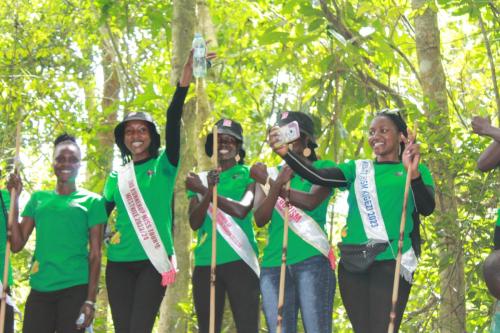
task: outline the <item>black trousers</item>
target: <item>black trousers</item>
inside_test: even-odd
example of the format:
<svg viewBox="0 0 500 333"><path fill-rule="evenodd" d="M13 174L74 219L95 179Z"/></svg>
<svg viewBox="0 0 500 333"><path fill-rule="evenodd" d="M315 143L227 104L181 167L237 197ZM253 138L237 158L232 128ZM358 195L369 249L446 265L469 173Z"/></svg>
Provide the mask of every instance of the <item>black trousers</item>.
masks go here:
<svg viewBox="0 0 500 333"><path fill-rule="evenodd" d="M259 324L259 300L260 294L259 279L253 271L243 260L217 265L216 269L215 304L215 332L219 333L221 330L225 299L226 292L227 292L236 327L238 333L257 333ZM192 279L194 304L199 326L199 333L209 333L210 297L210 266L195 266Z"/></svg>
<svg viewBox="0 0 500 333"><path fill-rule="evenodd" d="M152 329L163 298L165 294L166 287L161 286L161 276L150 262L149 260L145 260L128 262L114 262L108 260L106 268L106 282L110 307L115 329L115 333L150 333Z"/></svg>
<svg viewBox="0 0 500 333"><path fill-rule="evenodd" d="M88 286L86 285L80 285L64 289L50 292L42 292L32 289L31 290L26 303L25 308L23 328L23 333L52 333L56 332L67 333L72 333L85 332L76 328L76 321L79 315L81 307L86 299Z"/></svg>
<svg viewBox="0 0 500 333"><path fill-rule="evenodd" d="M375 261L366 273L353 273L346 270L340 261L338 272L339 287L342 299L355 333L386 333L388 328L390 312L392 301L392 294L395 266L395 260L387 260L385 261ZM395 327L395 332L398 331L408 299L411 287L410 283L400 277L396 316Z"/></svg>
<svg viewBox="0 0 500 333"><path fill-rule="evenodd" d="M14 331L14 311L13 307L7 304L6 305L5 316L4 329L4 333L13 333ZM9 295L11 294L9 293L8 293Z"/></svg>

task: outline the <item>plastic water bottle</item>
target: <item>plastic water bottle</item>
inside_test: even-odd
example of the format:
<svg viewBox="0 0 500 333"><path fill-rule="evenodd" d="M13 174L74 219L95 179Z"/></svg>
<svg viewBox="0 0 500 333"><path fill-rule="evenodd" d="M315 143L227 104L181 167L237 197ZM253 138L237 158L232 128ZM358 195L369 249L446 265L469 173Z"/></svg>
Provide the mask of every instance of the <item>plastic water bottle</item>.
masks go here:
<svg viewBox="0 0 500 333"><path fill-rule="evenodd" d="M206 44L201 34L196 32L193 40L192 47L194 49L193 62L193 75L197 78L201 78L205 77L207 72L206 55Z"/></svg>
<svg viewBox="0 0 500 333"><path fill-rule="evenodd" d="M85 321L85 316L82 312L76 322L76 325L82 325ZM92 324L85 328L85 333L94 333Z"/></svg>

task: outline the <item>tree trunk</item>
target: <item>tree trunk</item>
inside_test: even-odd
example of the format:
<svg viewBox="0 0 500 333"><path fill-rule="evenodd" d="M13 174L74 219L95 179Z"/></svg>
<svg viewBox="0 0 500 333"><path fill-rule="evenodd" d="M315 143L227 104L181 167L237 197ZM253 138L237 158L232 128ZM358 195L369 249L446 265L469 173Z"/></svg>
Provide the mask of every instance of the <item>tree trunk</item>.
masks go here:
<svg viewBox="0 0 500 333"><path fill-rule="evenodd" d="M196 127L196 109L194 100L189 100L184 107L183 116L183 126L181 132L181 140L180 165L175 189L174 242L179 271L175 283L167 289L166 297L163 302L160 311L160 319L158 332L162 333L177 332L189 332L191 324L190 319L192 315L189 305L192 304L189 293L191 266L190 250L192 237L192 233L187 219L188 215L188 201L186 195L184 183L186 174L196 165L196 158L195 137L199 131ZM191 42L194 36L195 18L195 0L173 0L173 7L172 32L173 46L172 73L171 80L172 84L176 84L180 77L183 66L191 47Z"/></svg>
<svg viewBox="0 0 500 333"><path fill-rule="evenodd" d="M86 101L86 108L88 112L95 114L89 119L96 119L97 124L105 126L97 133L94 141L89 142L89 151L93 151L92 165L89 165L87 174L88 178L86 182L90 189L97 192L101 192L107 175L112 168L114 139L112 128L117 123L117 107L120 89L120 83L113 50L104 36L101 43L102 61L104 76L103 96L101 102L102 113L98 115L94 95L95 84L89 84L85 87ZM108 297L103 273L101 275L99 292L97 296L96 319L94 324L96 332L106 332L108 328ZM103 259L101 271L104 271L105 263Z"/></svg>
<svg viewBox="0 0 500 333"><path fill-rule="evenodd" d="M426 118L431 120L429 124L430 131L429 146L433 160L429 162L433 171L436 182L436 192L438 208L436 214L437 229L441 236L440 271L441 302L439 324L439 332L446 333L465 332L464 261L460 227L457 222L458 218L457 205L455 194L453 171L450 165L450 159L453 155L453 149L451 139L449 112L447 102L446 81L440 54L440 33L437 21L437 14L434 8L434 1L422 0L412 0L412 7L417 13L415 20L417 54L424 98L428 113ZM435 148L439 146L439 151Z"/></svg>

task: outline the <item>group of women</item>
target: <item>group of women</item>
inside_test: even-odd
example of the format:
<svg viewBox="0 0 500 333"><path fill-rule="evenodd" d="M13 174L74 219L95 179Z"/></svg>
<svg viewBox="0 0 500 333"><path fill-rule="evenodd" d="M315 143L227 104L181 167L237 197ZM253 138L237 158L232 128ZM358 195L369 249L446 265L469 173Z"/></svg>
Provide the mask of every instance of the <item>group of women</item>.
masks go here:
<svg viewBox="0 0 500 333"><path fill-rule="evenodd" d="M55 138L53 154L53 169L57 180L55 189L34 192L21 214L23 220L18 224L17 217L10 227L12 252L18 252L24 247L32 232L36 230L35 250L30 271L31 290L25 305L23 333L60 333L83 332L91 325L94 315L100 272L103 231L109 215L115 208L117 213L114 233L107 248L106 285L115 331L119 333L132 333L151 332L167 285L174 283L176 268L171 259L174 253L171 230L172 220L171 205L179 161L180 143L180 127L183 105L192 77L193 52L191 52L166 115L166 149L161 149L160 135L150 115L144 112L129 113L115 128L115 139L123 160L123 166L109 175L102 196L77 187L76 180L82 158L81 151L74 137L65 134ZM23 189L20 176L12 175L8 183L8 190L16 189L14 199L2 190L2 207L8 207L10 200L14 200L14 208L17 212L19 195ZM12 307L7 310L6 332L13 332ZM207 58L212 59L216 54L208 53ZM2 224L6 219L6 215L2 214Z"/></svg>
<svg viewBox="0 0 500 333"><path fill-rule="evenodd" d="M333 297L335 290L335 260L334 253L324 231L328 202L335 188L348 190L349 213L343 230L338 273L341 296L355 332L386 332L389 324L393 284L406 177L411 168L411 190L409 194L402 252L402 264L395 322L395 332L399 328L411 287L412 277L417 265L417 257L420 253L419 215L430 215L435 208L433 181L428 168L420 162L419 148L400 114L384 111L376 115L369 128L369 143L375 154L375 160L357 160L339 164L317 158L313 123L310 117L301 112L282 112L275 128L269 133L269 142L274 151L287 163L274 168L258 163L249 168L242 165L244 157L242 127L233 120L223 119L217 122L219 169L197 175L192 173L186 179L190 204L190 226L198 232L193 279L193 296L201 332L208 332L211 237L213 187L218 183L217 241L216 332L220 332L225 293L230 301L238 332L257 332L259 292L262 296L263 308L269 332L276 332L278 319L278 303L285 209L289 210L289 235L286 252L285 292L281 323L282 332L296 332L299 309L305 332L332 332ZM259 269L254 235L249 222L252 211L258 228L269 224L268 239ZM297 120L300 130L300 138L288 144L283 144L279 128ZM208 156L212 155L213 134L208 135L205 148Z"/></svg>
<svg viewBox="0 0 500 333"><path fill-rule="evenodd" d="M341 296L355 332L387 332L406 177L410 169L412 176L403 241L403 256L396 316L397 332L408 298L420 248L419 215L430 215L435 207L432 177L427 167L420 163L419 147L399 113L381 112L374 117L369 129L369 141L376 158L337 164L318 158L313 120L302 112L282 112L269 135L270 146L287 163L270 168L260 162L250 167L244 165L243 130L239 123L231 119L221 119L216 123L217 137L211 132L206 138L205 151L208 156L217 155L218 168L207 172L188 174L186 180L189 200L189 224L197 233L197 243L194 251L195 265L192 277L194 304L200 332L209 331L210 288L214 188L217 184L216 241L215 332L221 332L224 303L227 294L238 332L258 333L260 298L269 331L276 332L279 317L283 333L296 332L299 310L306 332L332 332L333 300L336 286L334 250L324 231L328 204L335 188L349 191L349 212L342 236L338 274ZM11 245L14 252L21 251L35 228L36 244L30 275L31 291L26 302L23 333L82 332L93 320L98 286L103 228L110 213L116 209L116 227L108 245L106 273L106 284L115 330L120 333L151 332L166 286L174 282L176 270L173 260L172 213L173 192L179 161L180 123L183 105L192 75L192 52L166 114L166 149L161 149L160 135L151 117L145 112L129 113L115 128L115 139L123 160L123 166L108 177L102 197L77 187L75 182L82 156L75 138L65 135L57 138L54 145L53 166L57 184L55 190L34 192L22 213L22 222L11 225ZM286 255L284 306L278 314L278 301L285 215L289 217L289 231ZM286 144L281 143L279 128L295 121L299 124L300 138ZM268 240L260 263L252 220L260 227L268 226ZM22 189L20 177L12 176L7 186L18 194ZM217 140L217 152L213 151L213 141Z"/></svg>

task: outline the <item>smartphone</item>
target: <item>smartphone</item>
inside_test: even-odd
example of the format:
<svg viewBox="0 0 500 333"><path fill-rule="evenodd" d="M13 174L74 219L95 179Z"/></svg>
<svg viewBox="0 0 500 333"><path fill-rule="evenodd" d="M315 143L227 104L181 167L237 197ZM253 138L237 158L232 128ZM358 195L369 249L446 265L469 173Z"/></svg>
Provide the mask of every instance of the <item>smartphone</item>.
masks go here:
<svg viewBox="0 0 500 333"><path fill-rule="evenodd" d="M279 128L279 137L280 139L278 144L283 145L292 142L296 140L300 137L300 132L299 125L297 121L293 121Z"/></svg>

